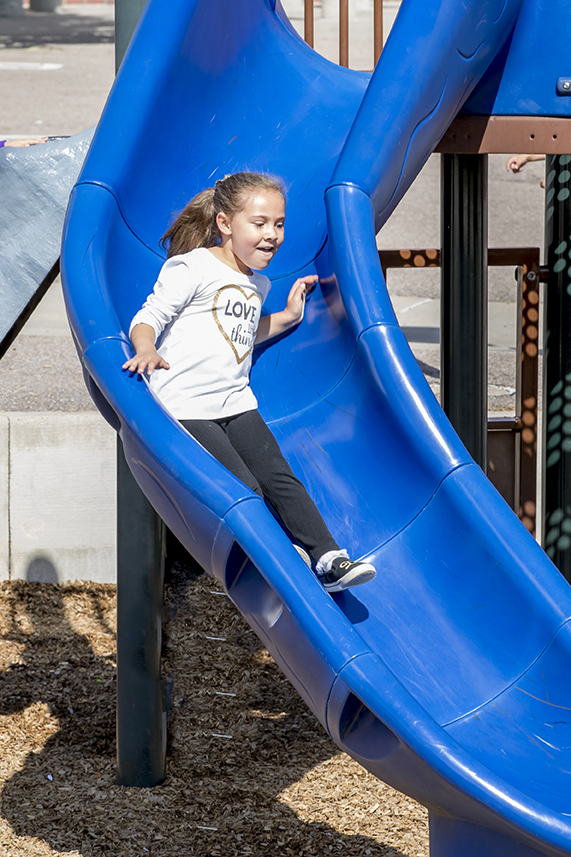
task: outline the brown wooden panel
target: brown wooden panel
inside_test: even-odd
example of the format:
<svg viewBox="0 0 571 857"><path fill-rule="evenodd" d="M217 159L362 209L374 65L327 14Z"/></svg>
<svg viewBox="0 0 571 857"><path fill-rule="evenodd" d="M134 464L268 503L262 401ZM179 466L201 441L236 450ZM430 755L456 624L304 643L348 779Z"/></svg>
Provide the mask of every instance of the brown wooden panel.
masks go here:
<svg viewBox="0 0 571 857"><path fill-rule="evenodd" d="M460 115L455 118L435 150L440 153L455 154L516 153L539 154L571 154L571 118L550 117L502 116L466 116Z"/></svg>
<svg viewBox="0 0 571 857"><path fill-rule="evenodd" d="M494 486L515 512L519 503L516 494L517 472L517 457L518 437L516 433L508 428L501 429L488 423L488 466L487 475Z"/></svg>

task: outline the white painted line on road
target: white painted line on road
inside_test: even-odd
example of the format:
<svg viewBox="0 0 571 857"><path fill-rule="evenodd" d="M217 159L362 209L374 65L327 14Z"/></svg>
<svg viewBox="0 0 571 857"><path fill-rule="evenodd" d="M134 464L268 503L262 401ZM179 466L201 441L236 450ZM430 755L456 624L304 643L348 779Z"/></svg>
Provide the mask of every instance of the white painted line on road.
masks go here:
<svg viewBox="0 0 571 857"><path fill-rule="evenodd" d="M428 298L416 302L399 310L398 313L400 315L413 309L420 306L432 301L434 299Z"/></svg>
<svg viewBox="0 0 571 857"><path fill-rule="evenodd" d="M508 395L513 397L516 393L516 389L514 387L506 386L502 386L490 384L487 388L488 392L488 397L491 398ZM437 379L431 378L426 378L432 390L436 392L440 390L440 383Z"/></svg>
<svg viewBox="0 0 571 857"><path fill-rule="evenodd" d="M63 64L35 62L0 62L0 70L9 71L40 71L55 70L63 68Z"/></svg>

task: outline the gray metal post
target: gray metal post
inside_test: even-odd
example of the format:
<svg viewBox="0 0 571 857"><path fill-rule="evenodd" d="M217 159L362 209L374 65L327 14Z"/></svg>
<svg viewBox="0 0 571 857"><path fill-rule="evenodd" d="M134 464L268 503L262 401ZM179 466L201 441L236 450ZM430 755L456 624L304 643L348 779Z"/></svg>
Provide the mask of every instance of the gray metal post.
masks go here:
<svg viewBox="0 0 571 857"><path fill-rule="evenodd" d="M135 787L151 787L163 781L166 775L166 688L161 676L161 626L162 622L165 545L165 526L144 496L130 471L125 459L122 442L118 436L117 449L117 740L117 780L120 785ZM116 71L120 65L145 4L145 0L115 0Z"/></svg>
<svg viewBox="0 0 571 857"><path fill-rule="evenodd" d="M487 463L487 206L487 187L488 165L487 155L465 155L443 154L442 159L442 235L441 274L442 280L441 303L441 399L442 407L473 458L486 473Z"/></svg>
<svg viewBox="0 0 571 857"><path fill-rule="evenodd" d="M141 14L146 4L146 0L116 0L115 5L115 64L116 72L118 71L128 46Z"/></svg>
<svg viewBox="0 0 571 857"><path fill-rule="evenodd" d="M571 155L546 156L546 258L549 276L545 291L544 328L543 467L543 488L544 546L547 553L567 579L571 582Z"/></svg>
<svg viewBox="0 0 571 857"><path fill-rule="evenodd" d="M20 17L24 15L22 0L0 0L0 18L5 17Z"/></svg>
<svg viewBox="0 0 571 857"><path fill-rule="evenodd" d="M130 471L125 459L122 442L118 436L117 451L117 558L118 563L117 602L117 780L120 785L136 787L151 787L163 781L166 775L166 695L165 684L161 677L161 635L163 608L164 559L165 526L143 494Z"/></svg>

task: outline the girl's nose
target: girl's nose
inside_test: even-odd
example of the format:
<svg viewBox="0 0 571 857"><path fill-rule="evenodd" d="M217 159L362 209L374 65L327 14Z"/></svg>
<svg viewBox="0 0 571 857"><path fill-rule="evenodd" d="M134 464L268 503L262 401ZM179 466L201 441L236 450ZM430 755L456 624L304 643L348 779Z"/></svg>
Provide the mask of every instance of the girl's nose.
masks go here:
<svg viewBox="0 0 571 857"><path fill-rule="evenodd" d="M266 223L265 236L268 239L275 239L277 236L277 230L275 226L270 223Z"/></svg>

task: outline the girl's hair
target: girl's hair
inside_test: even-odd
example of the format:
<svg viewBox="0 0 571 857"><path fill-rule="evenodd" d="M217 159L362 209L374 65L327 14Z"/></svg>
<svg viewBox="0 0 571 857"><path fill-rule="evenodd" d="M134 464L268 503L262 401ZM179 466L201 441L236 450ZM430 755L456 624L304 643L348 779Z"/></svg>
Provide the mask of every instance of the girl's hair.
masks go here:
<svg viewBox="0 0 571 857"><path fill-rule="evenodd" d="M278 192L285 198L285 191L281 180L277 177L255 173L242 172L228 175L216 181L215 185L197 194L186 206L160 240L160 246L167 250L168 257L188 252L198 247L212 247L219 243L221 238L216 222L217 213L224 212L229 218L243 209L248 195L253 192L264 190Z"/></svg>

